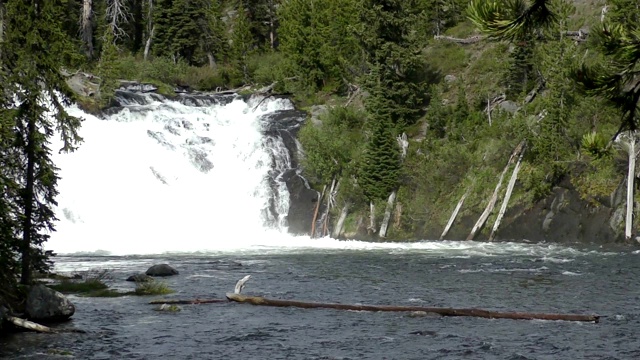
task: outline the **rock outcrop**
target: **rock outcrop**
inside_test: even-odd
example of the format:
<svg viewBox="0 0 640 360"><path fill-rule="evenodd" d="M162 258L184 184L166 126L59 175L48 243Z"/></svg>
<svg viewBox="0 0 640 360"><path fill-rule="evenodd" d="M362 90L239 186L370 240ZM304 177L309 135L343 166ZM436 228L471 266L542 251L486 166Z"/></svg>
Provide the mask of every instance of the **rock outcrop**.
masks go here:
<svg viewBox="0 0 640 360"><path fill-rule="evenodd" d="M31 287L27 296L25 312L27 316L30 320L45 322L62 321L69 319L75 312L75 306L62 294L43 285L39 284Z"/></svg>

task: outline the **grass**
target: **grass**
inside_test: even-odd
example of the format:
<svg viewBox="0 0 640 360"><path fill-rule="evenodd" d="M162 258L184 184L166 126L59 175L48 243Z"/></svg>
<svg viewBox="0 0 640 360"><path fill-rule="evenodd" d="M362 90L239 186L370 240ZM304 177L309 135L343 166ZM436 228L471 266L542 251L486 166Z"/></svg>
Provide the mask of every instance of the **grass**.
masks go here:
<svg viewBox="0 0 640 360"><path fill-rule="evenodd" d="M174 291L168 287L167 283L156 281L150 281L152 282L137 283L136 288L134 294L139 296L154 295L164 295L174 293Z"/></svg>

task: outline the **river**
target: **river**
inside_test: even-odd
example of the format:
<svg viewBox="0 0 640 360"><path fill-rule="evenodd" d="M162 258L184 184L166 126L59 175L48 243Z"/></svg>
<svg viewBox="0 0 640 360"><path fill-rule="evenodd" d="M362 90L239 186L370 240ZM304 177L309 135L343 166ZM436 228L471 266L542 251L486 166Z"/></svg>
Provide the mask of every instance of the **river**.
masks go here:
<svg viewBox="0 0 640 360"><path fill-rule="evenodd" d="M318 240L326 246L279 248L274 247L252 248L232 252L147 256L70 256L57 258L56 270L63 273L81 272L90 269L111 269L115 289L130 289L134 286L124 280L128 275L158 263L169 263L181 273L165 280L177 293L162 297L87 298L71 296L78 310L72 321L58 326L87 330L87 334L19 334L0 342L0 354L6 358L58 359L61 354L70 354L79 359L495 359L634 359L640 357L640 344L635 333L640 327L640 267L639 254L627 249L609 248L567 247L545 244L491 244L472 242L426 242L410 244L340 243L328 240ZM496 310L597 314L604 316L598 324L554 321L489 320L480 318L412 317L402 313L377 313L315 309L273 308L232 303L218 304L182 305L179 313L159 312L148 301L160 298L221 298L234 287L236 281L248 274L253 275L244 293L275 298L328 302L482 308Z"/></svg>

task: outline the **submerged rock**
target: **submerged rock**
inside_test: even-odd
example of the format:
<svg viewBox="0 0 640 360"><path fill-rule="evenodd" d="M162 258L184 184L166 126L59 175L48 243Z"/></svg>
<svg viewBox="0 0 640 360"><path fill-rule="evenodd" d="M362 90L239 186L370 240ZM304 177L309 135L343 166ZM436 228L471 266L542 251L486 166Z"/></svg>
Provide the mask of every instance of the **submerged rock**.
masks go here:
<svg viewBox="0 0 640 360"><path fill-rule="evenodd" d="M133 282L149 282L153 281L153 278L150 276L142 273L138 273L130 276L126 279L126 281Z"/></svg>
<svg viewBox="0 0 640 360"><path fill-rule="evenodd" d="M29 319L43 321L64 321L71 317L75 312L75 306L62 294L43 285L34 285L31 288L27 296L26 307L25 311Z"/></svg>
<svg viewBox="0 0 640 360"><path fill-rule="evenodd" d="M149 276L156 276L160 277L177 275L180 273L179 272L167 264L161 264L157 265L154 265L149 268L146 272L145 274Z"/></svg>

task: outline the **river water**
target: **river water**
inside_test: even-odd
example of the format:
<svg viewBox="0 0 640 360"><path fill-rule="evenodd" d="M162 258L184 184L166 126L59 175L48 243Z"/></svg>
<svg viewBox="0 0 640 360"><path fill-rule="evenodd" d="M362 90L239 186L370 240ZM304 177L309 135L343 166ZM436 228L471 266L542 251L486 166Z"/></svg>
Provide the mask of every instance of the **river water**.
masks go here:
<svg viewBox="0 0 640 360"><path fill-rule="evenodd" d="M0 354L5 358L56 359L67 353L79 359L494 359L640 359L640 343L636 333L640 326L640 255L628 249L609 248L567 247L545 244L491 244L472 242L426 242L410 244L383 244L318 240L320 246L254 247L236 251L174 255L122 256L70 256L57 258L56 270L63 273L81 272L90 269L112 269L114 288L131 289L133 285L124 281L129 274L145 270L152 264L169 263L181 273L165 280L177 293L162 297L85 298L72 296L78 311L71 321L59 326L86 330L87 334L20 334L0 341ZM253 275L243 293L274 298L349 303L483 308L495 310L597 314L604 316L598 324L554 321L493 320L476 318L412 317L403 313L379 313L313 309L277 308L230 303L220 304L182 305L181 311L173 313L155 311L148 301L161 298L185 299L220 298L233 289L236 281L248 274ZM304 244L313 246L313 240L303 239Z"/></svg>

